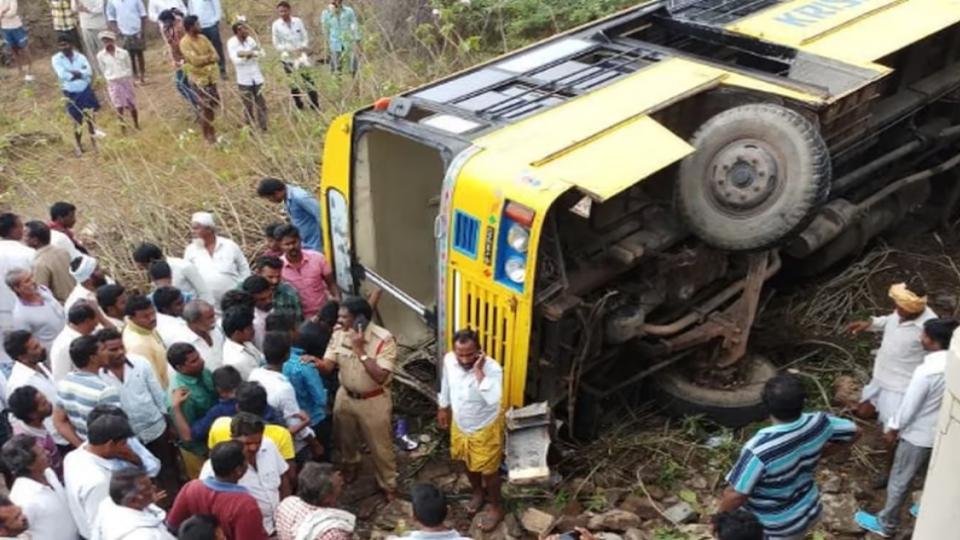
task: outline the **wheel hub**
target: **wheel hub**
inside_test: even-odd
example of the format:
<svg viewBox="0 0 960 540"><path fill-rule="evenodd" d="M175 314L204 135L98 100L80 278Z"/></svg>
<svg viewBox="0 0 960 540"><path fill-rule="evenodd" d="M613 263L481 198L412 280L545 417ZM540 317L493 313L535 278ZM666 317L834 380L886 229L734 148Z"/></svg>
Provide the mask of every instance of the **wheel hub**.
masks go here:
<svg viewBox="0 0 960 540"><path fill-rule="evenodd" d="M710 187L716 201L726 208L740 211L753 209L765 203L776 190L778 167L775 157L753 142L736 142L725 148L715 156L711 164L712 177L708 178Z"/></svg>

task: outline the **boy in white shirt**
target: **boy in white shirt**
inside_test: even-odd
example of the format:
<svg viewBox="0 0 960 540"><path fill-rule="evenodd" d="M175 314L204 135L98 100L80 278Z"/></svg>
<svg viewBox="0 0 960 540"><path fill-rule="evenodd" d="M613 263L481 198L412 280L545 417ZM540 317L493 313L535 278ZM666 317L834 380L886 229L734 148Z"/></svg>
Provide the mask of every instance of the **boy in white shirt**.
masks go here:
<svg viewBox="0 0 960 540"><path fill-rule="evenodd" d="M948 348L953 334L959 323L951 319L931 319L924 323L921 343L927 353L921 365L914 371L899 409L886 423L884 437L890 445L899 440L888 482L886 501L883 509L876 516L860 510L854 518L861 527L882 537L892 537L899 524L899 515L902 504L908 495L913 478L923 467L929 458L934 443L937 420L945 388L945 376L946 364L949 358Z"/></svg>
<svg viewBox="0 0 960 540"><path fill-rule="evenodd" d="M124 132L126 128L124 117L124 110L129 112L135 128L139 130L138 112L135 100L134 75L130 54L125 50L116 46L116 35L110 31L101 31L98 36L105 47L95 57L103 75L107 82L107 89L110 100L117 112Z"/></svg>

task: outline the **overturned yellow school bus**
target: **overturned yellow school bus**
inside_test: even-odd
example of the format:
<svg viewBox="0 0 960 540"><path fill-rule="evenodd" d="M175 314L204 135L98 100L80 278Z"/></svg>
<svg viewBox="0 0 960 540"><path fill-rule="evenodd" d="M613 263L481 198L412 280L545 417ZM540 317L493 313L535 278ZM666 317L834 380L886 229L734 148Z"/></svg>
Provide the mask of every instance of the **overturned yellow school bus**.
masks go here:
<svg viewBox="0 0 960 540"><path fill-rule="evenodd" d="M433 335L441 352L456 328L479 329L485 351L505 366L505 394L509 407L547 401L575 433L587 434L593 426L591 413L605 396L635 388L646 377L677 411L706 412L731 425L762 414L758 383L775 371L769 363L745 353L764 282L782 268L812 273L841 261L920 205L934 205L925 215L950 215L960 194L951 171L960 159L956 142L960 132L960 2L949 0L654 0L391 99L386 103L337 118L329 130L324 151L321 196L325 219L325 244L341 288L355 291L369 283L387 291L381 306L385 324L410 340Z"/></svg>

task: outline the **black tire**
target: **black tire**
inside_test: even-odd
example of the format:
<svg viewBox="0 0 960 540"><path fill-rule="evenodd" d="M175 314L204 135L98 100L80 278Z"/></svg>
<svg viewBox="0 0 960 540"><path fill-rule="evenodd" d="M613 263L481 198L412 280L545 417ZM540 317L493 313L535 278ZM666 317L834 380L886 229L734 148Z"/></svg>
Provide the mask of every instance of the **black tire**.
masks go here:
<svg viewBox="0 0 960 540"><path fill-rule="evenodd" d="M688 415L704 415L719 424L730 427L738 427L766 418L768 414L762 400L762 393L765 382L777 374L777 368L764 357L754 356L744 360L744 377L745 383L740 387L728 390L709 388L693 384L680 366L673 366L663 370L652 377L656 392L663 397L664 408L670 413L679 416Z"/></svg>
<svg viewBox="0 0 960 540"><path fill-rule="evenodd" d="M709 119L694 135L691 143L697 150L681 162L676 190L677 206L690 231L710 246L731 251L751 251L774 247L798 233L808 224L816 209L828 199L831 177L831 167L828 149L816 126L794 110L771 104L748 104L726 110Z"/></svg>

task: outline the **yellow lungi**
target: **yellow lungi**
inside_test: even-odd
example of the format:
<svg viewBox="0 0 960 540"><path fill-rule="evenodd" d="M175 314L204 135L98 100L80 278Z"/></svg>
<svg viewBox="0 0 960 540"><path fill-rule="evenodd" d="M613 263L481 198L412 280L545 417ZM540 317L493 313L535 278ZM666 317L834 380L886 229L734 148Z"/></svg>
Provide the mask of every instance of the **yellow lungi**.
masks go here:
<svg viewBox="0 0 960 540"><path fill-rule="evenodd" d="M504 442L503 425L502 415L492 423L476 432L469 434L462 432L457 425L455 420L451 422L450 430L451 434L451 459L464 462L468 471L485 475L490 475L497 472L502 462Z"/></svg>

